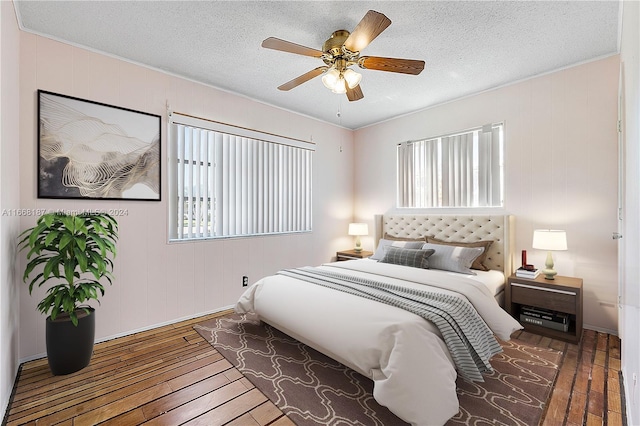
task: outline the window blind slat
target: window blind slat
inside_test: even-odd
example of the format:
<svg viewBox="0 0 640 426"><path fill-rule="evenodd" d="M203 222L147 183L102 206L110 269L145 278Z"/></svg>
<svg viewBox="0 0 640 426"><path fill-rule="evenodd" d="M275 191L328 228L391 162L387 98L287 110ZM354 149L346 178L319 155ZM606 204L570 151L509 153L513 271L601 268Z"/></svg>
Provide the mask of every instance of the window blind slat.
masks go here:
<svg viewBox="0 0 640 426"><path fill-rule="evenodd" d="M256 219L258 223L258 233L260 234L265 233L264 225L265 211L264 204L265 206L265 188L266 190L265 181L266 174L265 165L265 144L260 144L258 148L258 209L258 215Z"/></svg>
<svg viewBox="0 0 640 426"><path fill-rule="evenodd" d="M186 174L185 179L185 183L187 198L187 235L189 238L193 237L193 183L193 147L192 149L194 134L196 133L196 129L190 129L190 136L185 141L185 168Z"/></svg>
<svg viewBox="0 0 640 426"><path fill-rule="evenodd" d="M215 185L215 140L213 132L207 132L207 172L206 177L207 181L206 202L207 210L206 208L207 216L207 237L211 237L215 235L215 222L214 218L215 208L215 193L214 189Z"/></svg>
<svg viewBox="0 0 640 426"><path fill-rule="evenodd" d="M302 226L300 206L296 204L302 202L301 193L304 176L301 173L302 160L300 153L289 149L288 156L288 180L290 183L288 197L288 219L287 226L291 229Z"/></svg>
<svg viewBox="0 0 640 426"><path fill-rule="evenodd" d="M239 195L238 204L239 206L236 219L240 225L238 232L243 235L247 234L248 194L248 179L249 171L247 166L248 156L248 142L247 138L241 138L241 143L239 144L240 150L240 155L237 162L240 172L236 175L240 178L240 183L238 186L238 197Z"/></svg>
<svg viewBox="0 0 640 426"><path fill-rule="evenodd" d="M177 141L176 158L178 163L177 168L177 186L176 191L178 199L177 206L177 237L180 239L184 237L184 217L185 213L184 209L185 205L184 182L184 170L185 166L184 161L184 134L185 130L184 126L177 126L177 133L176 131Z"/></svg>
<svg viewBox="0 0 640 426"><path fill-rule="evenodd" d="M194 189L194 205L195 209L194 216L194 223L195 227L194 234L195 237L202 237L202 226L200 212L201 214L201 179L202 169L201 146L201 140L204 132L199 131L193 141L194 163L193 185Z"/></svg>
<svg viewBox="0 0 640 426"><path fill-rule="evenodd" d="M273 232L274 228L275 212L274 194L275 178L275 173L277 170L276 165L275 150L275 146L270 144L268 147L267 174L268 178L268 189L267 193L268 203L267 217L266 232Z"/></svg>
<svg viewBox="0 0 640 426"><path fill-rule="evenodd" d="M282 171L283 167L282 162L282 146L276 146L274 149L275 174L274 172L274 189L273 193L274 197L274 215L273 232L279 232L282 228L282 197L278 196L282 193Z"/></svg>
<svg viewBox="0 0 640 426"><path fill-rule="evenodd" d="M214 205L215 215L215 235L225 235L224 216L224 185L225 183L223 177L224 170L223 166L224 148L224 141L223 134L215 133L214 136L215 148L215 161L214 165L215 173Z"/></svg>
<svg viewBox="0 0 640 426"><path fill-rule="evenodd" d="M293 174L295 177L293 181L293 223L295 227L300 227L300 214L299 207L298 203L300 198L300 183L302 180L301 171L298 163L299 159L296 152L295 159L293 166Z"/></svg>
<svg viewBox="0 0 640 426"><path fill-rule="evenodd" d="M283 153L282 162L283 166L282 181L281 185L282 189L282 204L283 208L282 223L282 231L288 231L292 229L291 223L292 221L292 211L291 198L292 186L291 177L290 177L293 158L291 150L287 147L283 145Z"/></svg>
<svg viewBox="0 0 640 426"><path fill-rule="evenodd" d="M496 127L492 129L491 152L491 163L492 167L490 167L491 183L490 189L491 187L490 205L498 205L502 203L502 197L503 195L501 191L502 171L501 163L502 165L501 155L502 151L500 148L500 144L502 129Z"/></svg>
<svg viewBox="0 0 640 426"><path fill-rule="evenodd" d="M253 226L253 192L254 194L253 185L253 179L255 172L253 165L254 145L254 140L248 138L247 143L247 152L246 167L247 173L246 186L247 190L246 197L246 227L245 234L250 234L254 233Z"/></svg>
<svg viewBox="0 0 640 426"><path fill-rule="evenodd" d="M221 219L223 223L223 235L232 235L232 229L230 223L230 218L233 212L233 208L231 204L232 200L232 192L233 188L231 174L232 172L230 162L231 164L231 155L229 146L231 136L227 135L223 135L223 154L221 159L222 165L222 177L223 181L222 186L222 206L223 204Z"/></svg>

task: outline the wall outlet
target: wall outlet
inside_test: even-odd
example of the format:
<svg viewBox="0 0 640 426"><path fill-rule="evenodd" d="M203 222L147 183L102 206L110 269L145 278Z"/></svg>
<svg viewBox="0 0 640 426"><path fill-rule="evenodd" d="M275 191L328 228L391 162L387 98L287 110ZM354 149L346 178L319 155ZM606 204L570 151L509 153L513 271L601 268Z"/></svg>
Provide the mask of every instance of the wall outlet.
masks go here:
<svg viewBox="0 0 640 426"><path fill-rule="evenodd" d="M248 276L243 276L242 279L242 286L244 287L248 286Z"/></svg>

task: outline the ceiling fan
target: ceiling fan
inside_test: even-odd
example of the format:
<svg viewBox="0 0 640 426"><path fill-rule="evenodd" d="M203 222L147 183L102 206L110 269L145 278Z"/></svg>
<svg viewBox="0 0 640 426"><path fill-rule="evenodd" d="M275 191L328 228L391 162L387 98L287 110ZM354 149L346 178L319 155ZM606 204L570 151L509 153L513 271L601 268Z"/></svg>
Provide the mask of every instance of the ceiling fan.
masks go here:
<svg viewBox="0 0 640 426"><path fill-rule="evenodd" d="M322 51L272 37L265 39L262 43L262 47L322 59L326 65L318 67L278 87L279 90L288 91L320 75L324 74L322 78L323 84L335 93L345 93L349 101L356 101L365 97L360 87L361 75L349 67L356 65L363 69L367 69L417 75L424 69L425 61L371 56L360 56L360 52L366 47L391 24L391 20L381 13L369 10L351 33L346 30L336 30L323 44Z"/></svg>

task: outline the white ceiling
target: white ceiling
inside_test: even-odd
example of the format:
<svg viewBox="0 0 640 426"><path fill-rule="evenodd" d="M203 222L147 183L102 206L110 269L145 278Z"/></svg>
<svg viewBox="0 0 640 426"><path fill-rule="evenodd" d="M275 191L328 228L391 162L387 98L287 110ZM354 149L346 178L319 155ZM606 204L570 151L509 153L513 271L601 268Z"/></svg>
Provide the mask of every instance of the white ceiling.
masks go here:
<svg viewBox="0 0 640 426"><path fill-rule="evenodd" d="M618 48L619 0L594 1L270 1L14 1L21 29L119 57L188 78L263 102L353 129L546 72L616 53ZM333 31L340 29L352 31L369 8L385 14L393 23L364 50L361 54L425 60L425 70L417 76L361 69L364 99L353 102L326 89L318 77L285 93L276 87L324 63L319 59L262 48L260 43L270 35L319 50Z"/></svg>

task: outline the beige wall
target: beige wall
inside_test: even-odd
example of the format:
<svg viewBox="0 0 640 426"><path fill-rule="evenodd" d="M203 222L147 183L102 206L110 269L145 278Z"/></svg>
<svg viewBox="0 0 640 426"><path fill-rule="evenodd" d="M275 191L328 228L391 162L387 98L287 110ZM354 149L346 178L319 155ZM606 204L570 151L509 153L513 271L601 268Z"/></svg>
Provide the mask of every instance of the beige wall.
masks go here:
<svg viewBox="0 0 640 426"><path fill-rule="evenodd" d="M19 129L16 125L19 121L19 32L12 2L0 2L0 189L0 367L0 418L3 418L12 389L18 366L19 327L18 323L19 309L19 294L16 280L20 273L15 266L15 246L16 238L19 233L19 218L6 213L5 209L9 209L19 203L19 146Z"/></svg>
<svg viewBox="0 0 640 426"><path fill-rule="evenodd" d="M353 157L352 132L347 130L176 77L31 34L21 33L21 63L20 182L21 192L20 207L27 209L125 209L127 214L119 217L120 233L113 286L109 287L97 312L97 339L129 333L136 330L215 310L234 304L242 292L241 277L246 274L251 282L282 268L330 261L336 251L352 244L345 232L352 217L353 190L351 186ZM314 155L313 212L314 232L309 234L167 244L166 106L167 102L175 111L291 137L315 141L317 150ZM36 170L37 88L156 114L163 115L162 159L163 163L162 202L45 200L36 198ZM31 298L22 284L20 302L20 332L23 337L20 347L21 359L44 353L44 318L34 309L44 293L39 289ZM22 229L33 226L34 218L25 218L21 224Z"/></svg>
<svg viewBox="0 0 640 426"><path fill-rule="evenodd" d="M533 229L543 227L567 229L569 251L554 253L558 274L584 278L585 326L617 333L617 248L611 233L617 230L617 136L616 129L619 56L603 59L534 78L358 130L355 134L355 216L357 220L371 220L374 214L394 210L396 191L396 144L403 141L435 136L499 121L505 121L505 207L494 211L516 215L515 251L527 250L530 261L539 266L544 264L545 253L531 248ZM374 242L370 238L362 241L366 248L372 248Z"/></svg>

